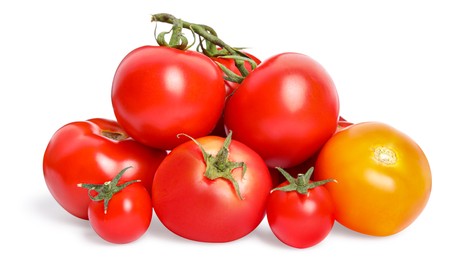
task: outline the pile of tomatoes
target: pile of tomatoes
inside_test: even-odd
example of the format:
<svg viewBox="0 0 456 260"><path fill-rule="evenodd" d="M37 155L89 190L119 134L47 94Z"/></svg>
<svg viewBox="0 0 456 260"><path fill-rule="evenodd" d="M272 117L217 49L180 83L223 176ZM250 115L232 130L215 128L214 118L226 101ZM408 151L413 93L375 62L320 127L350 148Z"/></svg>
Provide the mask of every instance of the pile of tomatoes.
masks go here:
<svg viewBox="0 0 456 260"><path fill-rule="evenodd" d="M53 134L44 154L43 163L44 178L51 194L64 209L76 217L87 220L99 236L112 243L128 243L139 239L148 229L154 212L165 227L183 238L204 242L227 242L239 239L249 234L266 218L272 232L283 243L296 248L306 248L318 244L329 234L335 221L354 231L373 236L388 236L404 230L419 216L428 201L431 190L431 170L424 153L410 137L389 125L378 122L351 123L339 116L339 99L335 85L327 71L316 61L304 54L291 52L277 54L263 61L242 50L237 50L213 40L195 51L183 46L186 41L173 35L172 40L178 43L139 47L126 55L115 72L111 91L112 105L116 120L97 118L65 124ZM214 31L209 27L194 24L191 30L204 36ZM167 17L178 30L188 27L187 23Z"/></svg>

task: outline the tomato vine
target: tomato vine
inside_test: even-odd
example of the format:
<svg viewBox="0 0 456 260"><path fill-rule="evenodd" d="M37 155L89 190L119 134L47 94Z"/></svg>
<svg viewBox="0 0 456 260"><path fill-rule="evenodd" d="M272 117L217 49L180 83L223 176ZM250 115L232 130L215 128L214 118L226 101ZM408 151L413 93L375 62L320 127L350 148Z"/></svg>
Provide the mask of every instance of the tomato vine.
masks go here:
<svg viewBox="0 0 456 260"><path fill-rule="evenodd" d="M202 24L191 23L177 18L170 14L165 13L153 14L151 20L153 22L161 22L171 24L173 25L171 30L159 33L156 37L156 40L159 45L169 47L186 50L192 47L194 43L188 45L189 41L182 32L183 28L190 30L195 40L199 40L197 51L209 57L220 57L234 60L237 68L241 72L241 77L220 63L216 62L225 74L225 80L231 81L237 83L241 83L245 77L249 74L249 70L245 67L245 61L249 62L252 71L256 68L257 64L254 60L241 51L241 48L232 47L219 38L216 32L212 27ZM171 33L170 39L167 43L165 35Z"/></svg>

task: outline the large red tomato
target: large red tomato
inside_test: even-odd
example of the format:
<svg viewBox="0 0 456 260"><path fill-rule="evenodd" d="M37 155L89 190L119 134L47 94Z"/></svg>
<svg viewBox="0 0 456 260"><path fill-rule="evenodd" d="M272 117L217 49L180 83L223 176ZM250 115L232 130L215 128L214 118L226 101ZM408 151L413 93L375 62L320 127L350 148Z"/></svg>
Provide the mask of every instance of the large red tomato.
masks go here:
<svg viewBox="0 0 456 260"><path fill-rule="evenodd" d="M337 127L339 112L339 103L338 94L331 78L321 65L306 55L295 53L282 53L265 60L252 72L245 79L240 86L227 101L225 111L225 126L233 132L233 139L241 141L259 153L269 166L286 168L294 166L304 161L314 154L333 134Z"/></svg>
<svg viewBox="0 0 456 260"><path fill-rule="evenodd" d="M157 216L168 229L178 235L188 239L205 242L228 242L242 237L248 234L258 226L264 217L267 199L272 186L271 180L268 169L261 157L251 149L238 141L232 140L230 133L226 139L216 136L207 136L181 144L171 151L157 170L152 189L152 203Z"/></svg>
<svg viewBox="0 0 456 260"><path fill-rule="evenodd" d="M150 192L155 171L166 155L165 151L153 149L145 146L129 137L121 127L114 121L106 119L91 119L86 121L71 122L58 129L51 138L45 151L43 159L43 169L45 181L52 195L63 208L75 216L84 219L88 219L88 206L90 202L87 191L77 186L81 183L101 183L111 180L119 171L128 166L133 166L123 177L125 181L140 179Z"/></svg>
<svg viewBox="0 0 456 260"><path fill-rule="evenodd" d="M336 133L323 147L316 160L314 177L315 181L330 178L336 179L337 183L328 183L326 187L332 195L336 209L335 216L337 221L348 228L368 235L385 236L397 233L409 226L420 214L427 203L431 192L432 180L430 166L424 153L416 142L400 131L386 124L378 122L365 122L352 125Z"/></svg>
<svg viewBox="0 0 456 260"><path fill-rule="evenodd" d="M225 88L222 70L209 58L200 53L191 50L186 51L160 46L143 46L132 51L121 61L115 73L112 88L112 103L115 115L120 125L136 140L149 146L162 149L171 149L184 141L175 136L180 133L185 133L196 138L209 134L214 128L223 110L225 98Z"/></svg>

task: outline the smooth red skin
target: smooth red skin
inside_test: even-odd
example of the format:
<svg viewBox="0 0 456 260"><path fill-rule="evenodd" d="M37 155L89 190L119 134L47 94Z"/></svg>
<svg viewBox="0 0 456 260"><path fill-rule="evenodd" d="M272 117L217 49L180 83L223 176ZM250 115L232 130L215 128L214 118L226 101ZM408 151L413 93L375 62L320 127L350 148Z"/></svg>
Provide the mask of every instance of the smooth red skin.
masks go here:
<svg viewBox="0 0 456 260"><path fill-rule="evenodd" d="M321 65L306 55L295 53L282 53L263 61L253 72L249 74L237 90L227 101L224 116L226 129L233 131L233 138L247 145L260 154L269 167L279 167L286 168L294 166L306 160L319 150L335 131L337 127L339 110L339 100L337 91L331 78Z"/></svg>
<svg viewBox="0 0 456 260"><path fill-rule="evenodd" d="M73 215L82 219L88 219L87 209L90 202L86 189L76 186L80 183L103 183L112 179L123 169L129 166L134 166L122 176L125 181L139 179L148 188L152 183L155 171L166 155L166 151L158 150L147 147L130 138L119 141L114 140L101 135L102 130L126 134L124 130L114 121L106 119L91 119L86 121L71 122L58 129L51 138L45 151L43 159L43 169L45 181L49 190L58 203L67 211Z"/></svg>
<svg viewBox="0 0 456 260"><path fill-rule="evenodd" d="M209 58L200 53L193 51L184 51L171 48L156 46L143 46L132 51L122 60L117 69L112 83L112 103L115 115L119 123L135 140L152 147L167 150L171 149L185 141L181 138L177 138L176 134L185 133L195 138L204 136L210 133L214 128L224 107L225 95L225 87L222 73L218 66Z"/></svg>
<svg viewBox="0 0 456 260"><path fill-rule="evenodd" d="M89 221L92 228L100 237L109 242L119 244L123 244L132 242L140 238L147 230L150 225L152 218L152 204L150 194L146 188L140 183L135 183L129 185L113 196L109 202L106 214L104 212L104 205L103 201L92 201L89 205L88 211ZM119 185L123 184L120 181Z"/></svg>
<svg viewBox="0 0 456 260"><path fill-rule="evenodd" d="M311 167L315 167L315 164L319 154L320 150L319 150L315 153L309 158L303 162L295 166L286 169L287 172L294 177L296 177L300 173L306 173ZM336 133L345 129L353 124L352 122L346 121L343 117L339 117L339 120L337 128L335 133ZM278 175L278 180L279 178L280 182L286 181L282 174L276 169L270 169L271 173L271 174Z"/></svg>
<svg viewBox="0 0 456 260"><path fill-rule="evenodd" d="M290 192L278 191L273 191L270 195L267 205L266 211L268 223L272 231L277 238L284 243L292 247L299 248L307 248L316 245L325 239L332 229L335 219L334 215L335 209L329 193L324 186L318 186L309 190L308 195L300 194L295 191ZM288 185L288 182L284 182L280 186Z"/></svg>
<svg viewBox="0 0 456 260"><path fill-rule="evenodd" d="M247 165L247 170L243 179L241 180L241 168L234 169L231 174L238 181L240 190L244 199L240 200L230 182L223 179L210 180L204 176L206 166L200 149L193 141L189 141L177 147L170 153L157 170L152 189L152 200L154 209L158 218L169 230L182 237L193 240L204 242L229 242L240 238L248 234L258 226L264 217L267 198L272 187L271 179L267 167L259 155L242 143L232 140L229 157L231 161L244 161ZM197 139L209 154L216 154L222 146L224 138L215 136L210 136Z"/></svg>

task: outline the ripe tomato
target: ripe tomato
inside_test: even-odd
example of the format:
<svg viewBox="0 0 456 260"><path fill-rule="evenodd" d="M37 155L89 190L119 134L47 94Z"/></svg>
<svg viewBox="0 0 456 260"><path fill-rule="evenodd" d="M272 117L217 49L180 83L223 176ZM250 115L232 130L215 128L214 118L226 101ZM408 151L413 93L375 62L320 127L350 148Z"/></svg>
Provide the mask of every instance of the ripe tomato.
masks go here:
<svg viewBox="0 0 456 260"><path fill-rule="evenodd" d="M241 73L237 67L236 68L235 60L230 58L217 57L213 57L212 59L217 62L223 65L241 77ZM240 84L225 79L225 83L226 91L227 96L231 94L234 90L238 88ZM250 58L258 65L262 62L256 57L252 54L246 52L242 52ZM250 72L252 71L252 67L250 63L246 60L244 63L245 68Z"/></svg>
<svg viewBox="0 0 456 260"><path fill-rule="evenodd" d="M233 131L233 139L242 142L260 154L269 166L287 168L297 165L310 157L330 138L337 128L339 108L339 101L337 91L331 78L321 65L306 55L295 53L282 53L263 61L253 72L248 75L239 87L227 101L225 109L225 124L228 130Z"/></svg>
<svg viewBox="0 0 456 260"><path fill-rule="evenodd" d="M268 223L275 236L284 243L290 246L298 248L305 248L313 246L325 239L332 229L334 222L334 205L330 194L323 185L332 180L327 180L319 182L315 182L309 181L314 168L310 168L306 174L300 174L295 178L288 174L285 170L279 169L287 180L281 184L271 192L267 205L266 212Z"/></svg>
<svg viewBox="0 0 456 260"><path fill-rule="evenodd" d="M143 46L132 51L121 61L115 73L112 88L112 103L115 115L119 123L135 140L152 147L169 150L184 141L175 136L181 132L196 137L208 135L214 128L223 110L225 98L225 91L223 73L215 63L209 58L200 53L191 50L186 51L160 46Z"/></svg>
<svg viewBox="0 0 456 260"><path fill-rule="evenodd" d="M124 176L125 180L140 179L150 192L155 170L166 155L165 151L153 149L145 146L129 137L121 127L115 121L97 118L84 121L72 122L65 125L56 131L49 142L43 157L43 171L46 184L52 195L63 208L75 216L84 219L89 219L87 210L90 200L85 191L77 187L77 183L101 183L112 179L117 172L128 166L134 167Z"/></svg>
<svg viewBox="0 0 456 260"><path fill-rule="evenodd" d="M346 227L364 234L379 236L385 236L395 234L410 225L419 215L427 203L431 190L431 170L427 159L423 151L409 136L386 124L378 122L366 122L353 125L335 134L324 146L320 152L316 162L314 178L318 180L332 178L337 179L337 184L329 183L326 187L330 192L334 200L336 208L336 220Z"/></svg>
<svg viewBox="0 0 456 260"><path fill-rule="evenodd" d="M189 141L178 146L169 153L157 170L152 189L152 200L154 209L158 218L169 230L182 237L193 240L205 242L227 242L243 237L255 229L264 217L267 198L271 188L271 181L267 166L258 154L243 144L235 140L231 140L231 133L226 139L216 136L208 136Z"/></svg>
<svg viewBox="0 0 456 260"><path fill-rule="evenodd" d="M78 186L89 189L89 195L92 199L88 208L88 216L90 224L93 229L100 237L109 242L119 244L123 244L132 242L140 238L147 230L150 225L152 218L152 206L150 194L146 188L137 180L121 183L119 181L121 177L128 168L125 168L111 181L100 184L90 184L82 183ZM91 192L96 191L95 197Z"/></svg>
<svg viewBox="0 0 456 260"><path fill-rule="evenodd" d="M217 62L223 65L227 68L234 72L238 75L242 75L236 65L234 59L231 59L219 57L213 57L212 59ZM224 122L224 117L223 112L217 123L215 128L213 130L210 135L215 135L223 137L227 137ZM225 79L225 83L226 95L227 97L232 94L234 90L238 88L240 84ZM250 53L244 52L247 56L251 58L257 65L261 63L259 59ZM249 72L253 71L252 70L251 64L245 60L244 65Z"/></svg>
<svg viewBox="0 0 456 260"><path fill-rule="evenodd" d="M295 166L284 169L292 176L295 177L300 173L306 172L309 168L314 167L315 167L315 163L318 157L319 151L319 150L315 153L309 158L303 162ZM344 119L343 117L339 116L339 118L337 128L335 133L344 129L352 125L353 125L353 123ZM276 174L279 178L277 179L284 181L283 176L282 174L278 174L277 170L273 169L272 168L271 174Z"/></svg>

